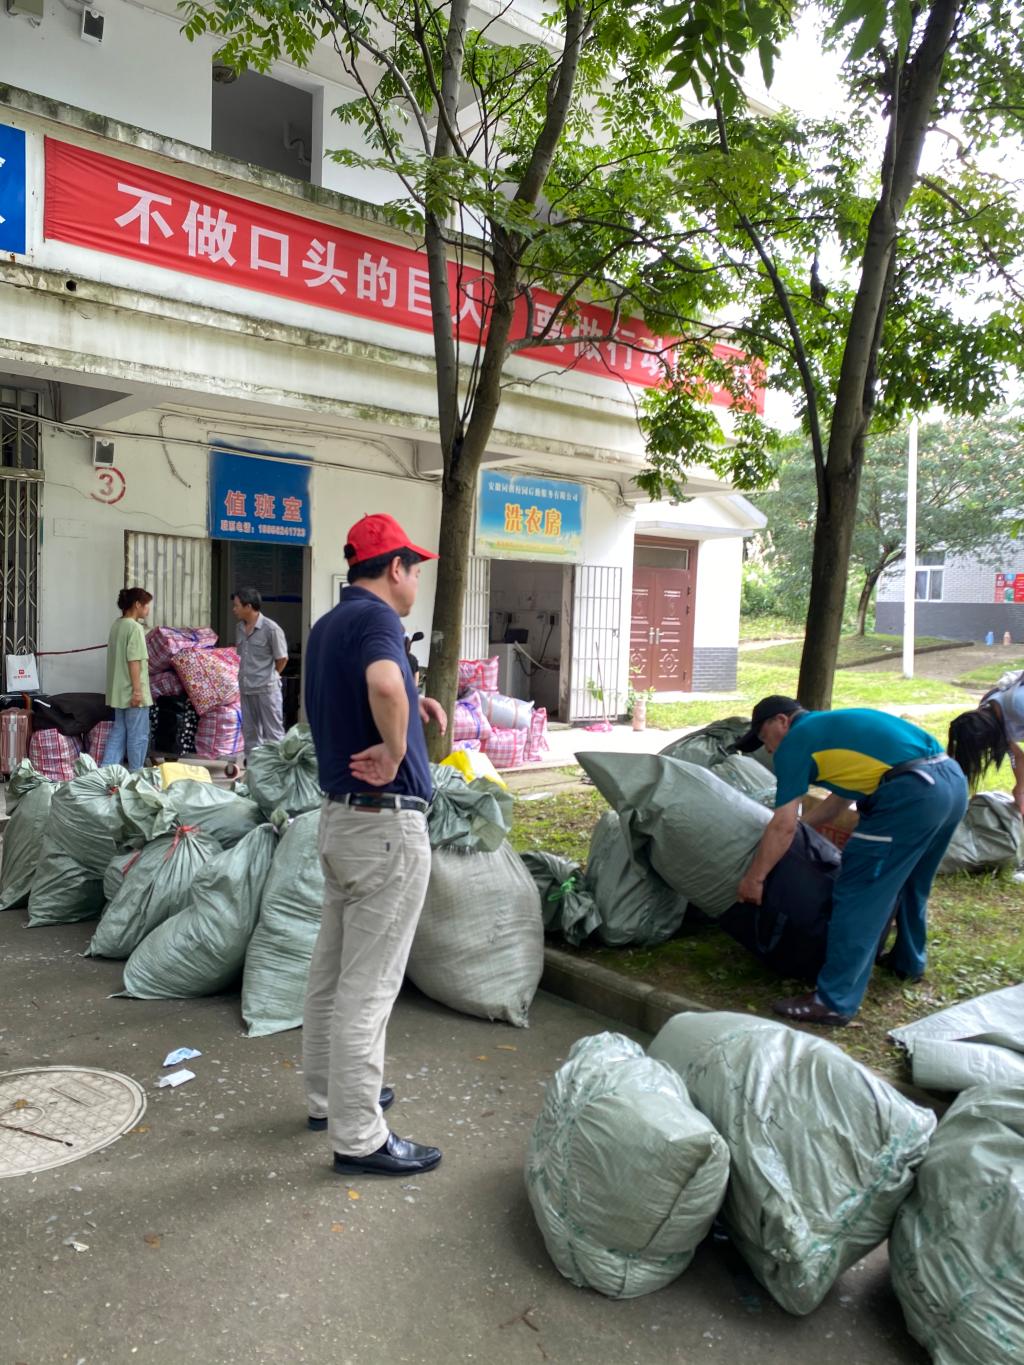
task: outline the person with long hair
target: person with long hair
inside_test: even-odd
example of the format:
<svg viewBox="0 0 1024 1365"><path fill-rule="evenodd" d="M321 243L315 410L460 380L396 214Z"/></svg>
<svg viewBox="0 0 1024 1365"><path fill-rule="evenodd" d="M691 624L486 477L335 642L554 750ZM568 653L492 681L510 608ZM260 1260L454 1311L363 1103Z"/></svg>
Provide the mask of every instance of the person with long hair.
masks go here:
<svg viewBox="0 0 1024 1365"><path fill-rule="evenodd" d="M117 604L121 614L112 627L108 641L106 702L114 710L114 722L104 749L103 764L125 763L132 772L144 767L149 748L151 696L145 630L142 623L149 615L153 595L141 587L124 588L118 595Z"/></svg>
<svg viewBox="0 0 1024 1365"><path fill-rule="evenodd" d="M975 791L987 771L1000 768L1004 759L1009 756L1015 778L1013 794L1019 812L1024 816L1024 749L1020 746L1024 738L1024 672L1013 671L1004 675L996 686L983 697L978 707L955 717L949 726L947 752L961 766L971 791Z"/></svg>

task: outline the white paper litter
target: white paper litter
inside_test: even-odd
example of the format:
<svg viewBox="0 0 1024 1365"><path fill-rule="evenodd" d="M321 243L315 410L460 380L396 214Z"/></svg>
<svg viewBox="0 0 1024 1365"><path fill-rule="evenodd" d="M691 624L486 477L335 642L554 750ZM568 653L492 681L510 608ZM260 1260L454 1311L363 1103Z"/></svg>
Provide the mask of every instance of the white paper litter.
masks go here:
<svg viewBox="0 0 1024 1365"><path fill-rule="evenodd" d="M157 1083L158 1087L177 1087L188 1081L195 1079L195 1073L185 1068L180 1069L180 1070L161 1077Z"/></svg>
<svg viewBox="0 0 1024 1365"><path fill-rule="evenodd" d="M202 1055L201 1051L188 1047L181 1047L167 1054L162 1065L166 1067L177 1065L182 1062L196 1058Z"/></svg>

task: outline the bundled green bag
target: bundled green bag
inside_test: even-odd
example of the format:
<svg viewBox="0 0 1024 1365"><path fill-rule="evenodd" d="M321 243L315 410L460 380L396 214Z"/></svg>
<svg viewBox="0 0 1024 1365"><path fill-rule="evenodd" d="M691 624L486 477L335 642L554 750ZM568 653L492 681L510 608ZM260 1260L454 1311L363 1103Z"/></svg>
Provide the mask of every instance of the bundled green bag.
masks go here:
<svg viewBox="0 0 1024 1365"><path fill-rule="evenodd" d="M262 1036L298 1027L303 1023L304 1001L311 957L320 926L324 888L324 877L318 851L319 811L310 811L295 818L287 827L279 843L263 892L259 921L246 951L241 1002L242 1013L249 1037Z"/></svg>
<svg viewBox="0 0 1024 1365"><path fill-rule="evenodd" d="M156 787L140 773L132 776L122 789L121 800L126 822L132 833L143 841L148 842L181 826L196 827L224 848L230 847L260 825L263 818L256 803L244 796L213 784L186 779L173 782L166 790Z"/></svg>
<svg viewBox="0 0 1024 1365"><path fill-rule="evenodd" d="M617 812L610 811L602 815L592 834L586 873L586 885L594 900L598 917L597 932L602 942L609 946L639 945L652 946L668 940L678 931L686 915L687 901L663 881L657 873L633 860Z"/></svg>
<svg viewBox="0 0 1024 1365"><path fill-rule="evenodd" d="M478 778L468 783L453 767L445 765L431 765L434 794L427 818L430 847L493 852L502 845L511 827L514 799L511 793L488 778Z"/></svg>
<svg viewBox="0 0 1024 1365"><path fill-rule="evenodd" d="M128 833L120 801L121 786L129 777L128 771L119 765L111 765L83 772L54 791L39 860L28 903L30 928L96 917L104 906L103 877L111 860L128 843Z"/></svg>
<svg viewBox="0 0 1024 1365"><path fill-rule="evenodd" d="M733 752L733 746L750 728L750 719L728 718L716 722L671 743L660 751L661 755L685 761L712 771L729 785L769 808L774 808L777 784L774 776L771 757L762 746L752 756Z"/></svg>
<svg viewBox="0 0 1024 1365"><path fill-rule="evenodd" d="M1024 1086L975 1086L960 1096L944 1115L917 1175L915 1187L897 1215L889 1247L892 1282L911 1334L927 1349L936 1365L983 1365L1024 1360Z"/></svg>
<svg viewBox="0 0 1024 1365"><path fill-rule="evenodd" d="M124 966L124 995L147 999L199 997L225 990L235 983L242 969L247 947L257 922L261 898L279 836L273 825L264 823L232 847L211 858L196 874L187 906L154 929L135 949Z"/></svg>
<svg viewBox="0 0 1024 1365"><path fill-rule="evenodd" d="M543 851L531 850L520 855L524 864L536 883L540 896L545 931L552 933L559 932L573 947L582 943L600 923L600 916L591 893L586 889L582 865Z"/></svg>
<svg viewBox="0 0 1024 1365"><path fill-rule="evenodd" d="M244 779L240 786L258 805L267 819L278 808L291 817L319 807L322 801L317 762L310 727L306 724L298 724L288 731L283 739L262 745L248 757Z"/></svg>
<svg viewBox="0 0 1024 1365"><path fill-rule="evenodd" d="M104 873L103 882L103 890L104 900L108 903L114 899L121 889L125 878L131 868L137 862L141 849L131 847L128 851L116 854L111 860Z"/></svg>
<svg viewBox="0 0 1024 1365"><path fill-rule="evenodd" d="M455 1010L489 1019L502 1019L521 1027L528 1025L528 1010L540 981L544 963L543 921L538 890L518 855L505 842L496 852L462 852L446 848L433 850L427 895L407 965L408 976L423 993Z"/></svg>
<svg viewBox="0 0 1024 1365"><path fill-rule="evenodd" d="M579 753L576 757L604 797L620 813L622 828L635 861L652 867L670 887L710 917L720 916L735 903L737 890L771 816L765 808L723 782L713 772L679 760L658 755Z"/></svg>
<svg viewBox="0 0 1024 1365"><path fill-rule="evenodd" d="M221 851L219 844L199 830L186 826L178 829L174 834L162 835L131 856L131 860L116 869L121 883L104 911L88 948L87 955L118 959L126 959L151 931L189 904L193 884L200 869Z"/></svg>
<svg viewBox="0 0 1024 1365"><path fill-rule="evenodd" d="M971 797L964 817L957 828L938 868L938 875L946 875L961 871L978 871L1019 864L1024 858L1024 825L1012 795L1006 791L978 793Z"/></svg>
<svg viewBox="0 0 1024 1365"><path fill-rule="evenodd" d="M526 1185L531 1204L550 1256L561 1273L574 1283L616 1298L634 1297L663 1287L684 1272L711 1226L724 1197L729 1173L729 1150L706 1117L693 1106L681 1081L670 1068L645 1056L642 1047L619 1034L605 1033L577 1041L547 1087L543 1108L532 1131L526 1157Z"/></svg>
<svg viewBox="0 0 1024 1365"><path fill-rule="evenodd" d="M722 1218L735 1244L757 1278L785 1310L803 1316L818 1306L840 1274L888 1237L897 1210L909 1193L935 1127L935 1115L915 1105L832 1043L766 1020L727 1012L677 1014L654 1039L648 1053L673 1068L683 1079L695 1104L708 1117L729 1146L732 1166Z"/></svg>
<svg viewBox="0 0 1024 1365"><path fill-rule="evenodd" d="M36 874L53 796L56 785L37 772L29 760L25 759L20 762L10 777L7 790L7 810L10 817L3 836L3 856L0 871L0 911L26 905Z"/></svg>

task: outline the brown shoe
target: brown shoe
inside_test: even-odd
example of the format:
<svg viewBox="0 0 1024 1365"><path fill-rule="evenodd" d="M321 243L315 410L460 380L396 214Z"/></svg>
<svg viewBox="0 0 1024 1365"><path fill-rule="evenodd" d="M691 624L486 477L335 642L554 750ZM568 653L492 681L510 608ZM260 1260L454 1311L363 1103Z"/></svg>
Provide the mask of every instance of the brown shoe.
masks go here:
<svg viewBox="0 0 1024 1365"><path fill-rule="evenodd" d="M852 1016L842 1014L832 1010L820 1000L815 991L808 994L776 1000L771 1006L774 1013L794 1021L839 1027L845 1026L849 1023Z"/></svg>

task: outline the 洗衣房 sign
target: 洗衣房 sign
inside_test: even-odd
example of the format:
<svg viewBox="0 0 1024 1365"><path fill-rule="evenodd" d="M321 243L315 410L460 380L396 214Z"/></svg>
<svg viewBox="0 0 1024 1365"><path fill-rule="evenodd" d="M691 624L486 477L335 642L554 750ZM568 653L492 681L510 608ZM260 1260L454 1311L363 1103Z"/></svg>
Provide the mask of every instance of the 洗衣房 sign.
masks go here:
<svg viewBox="0 0 1024 1365"><path fill-rule="evenodd" d="M0 124L0 251L24 255L26 248L26 141L24 131L5 124Z"/></svg>
<svg viewBox="0 0 1024 1365"><path fill-rule="evenodd" d="M501 471L485 471L481 476L478 505L476 551L478 556L502 559L556 560L578 562L582 553L583 514L585 490L578 484L525 475L519 476Z"/></svg>
<svg viewBox="0 0 1024 1365"><path fill-rule="evenodd" d="M209 530L211 538L256 541L269 544L309 545L311 535L309 465L299 457L284 459L251 455L214 447L210 453L209 492Z"/></svg>

